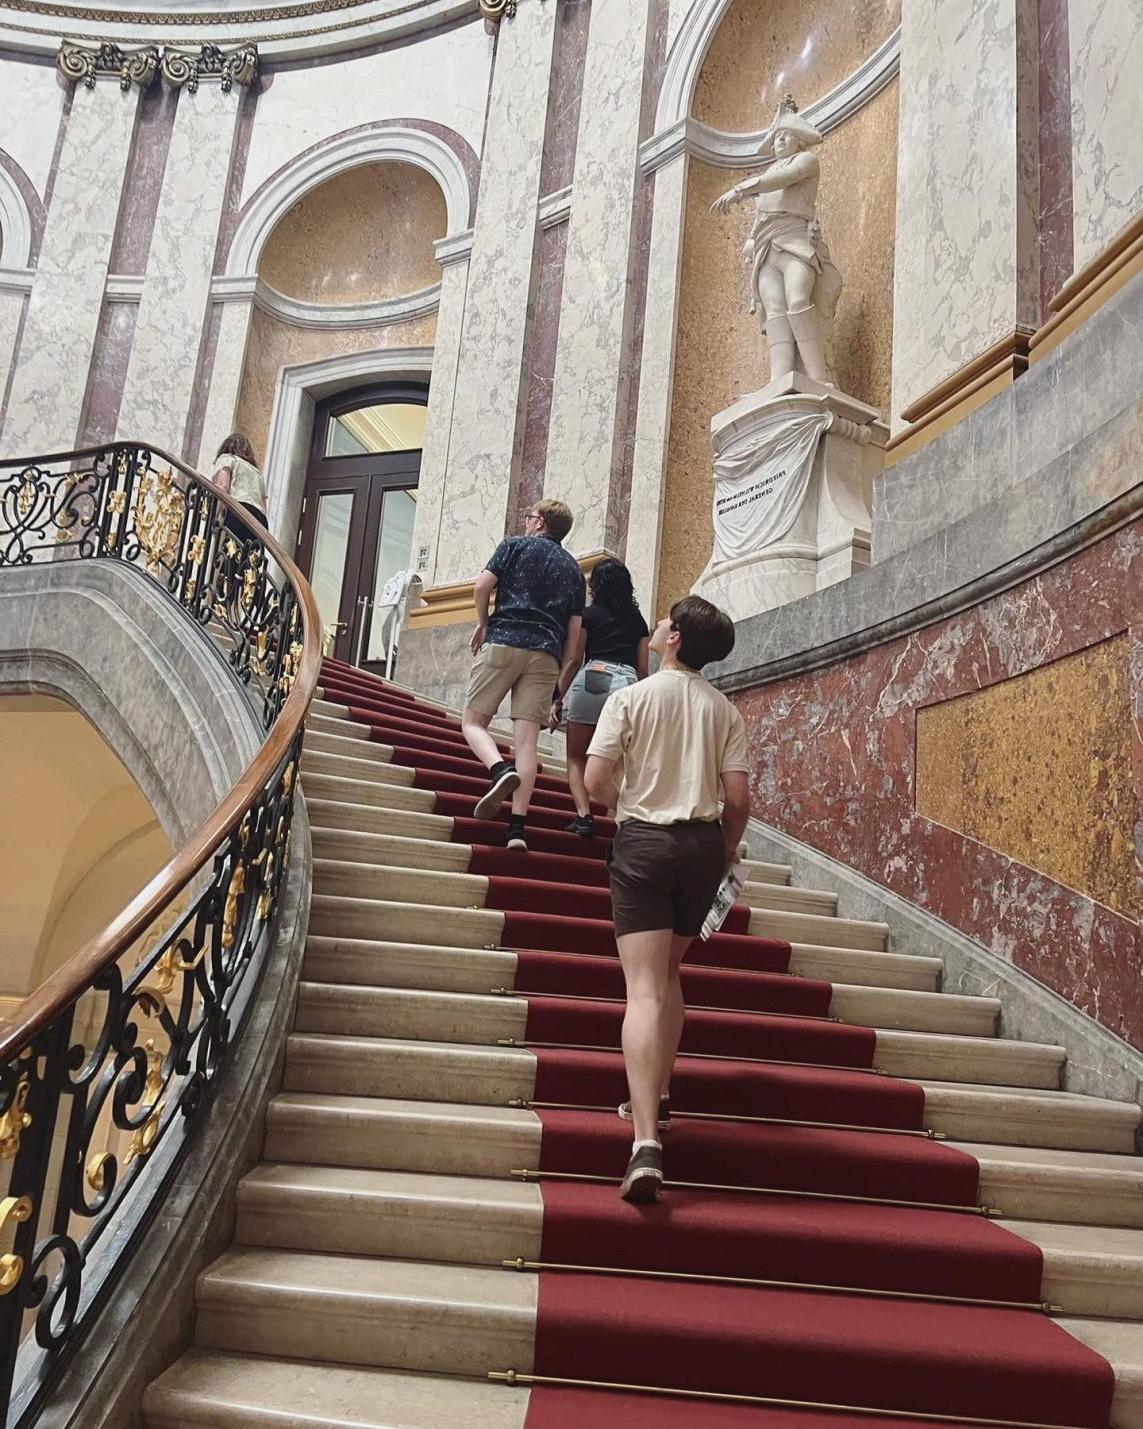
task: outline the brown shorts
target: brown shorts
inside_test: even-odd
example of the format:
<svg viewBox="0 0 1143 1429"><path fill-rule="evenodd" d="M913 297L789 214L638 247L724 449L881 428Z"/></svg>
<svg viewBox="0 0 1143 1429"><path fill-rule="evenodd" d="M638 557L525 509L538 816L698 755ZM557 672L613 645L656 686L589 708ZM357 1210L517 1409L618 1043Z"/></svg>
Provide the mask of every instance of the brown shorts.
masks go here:
<svg viewBox="0 0 1143 1429"><path fill-rule="evenodd" d="M510 718L543 724L547 721L560 668L555 658L547 653L487 642L479 650L472 667L465 705L491 717L496 714L506 694L511 691Z"/></svg>
<svg viewBox="0 0 1143 1429"><path fill-rule="evenodd" d="M615 935L669 929L679 936L697 937L727 868L726 850L719 822L693 821L665 825L639 821L626 821L618 828L608 856Z"/></svg>

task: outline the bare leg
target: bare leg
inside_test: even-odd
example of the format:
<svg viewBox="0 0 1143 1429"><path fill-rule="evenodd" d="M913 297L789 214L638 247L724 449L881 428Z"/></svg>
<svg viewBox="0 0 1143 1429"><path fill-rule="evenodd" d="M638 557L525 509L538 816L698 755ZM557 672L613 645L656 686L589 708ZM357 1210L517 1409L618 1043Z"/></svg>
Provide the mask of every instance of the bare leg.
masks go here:
<svg viewBox="0 0 1143 1429"><path fill-rule="evenodd" d="M627 934L617 939L620 960L625 975L627 1000L622 1032L622 1045L631 1101L635 1140L658 1140L658 1110L664 1055L662 1044L664 1020L667 1016L667 984L674 934L666 929Z"/></svg>
<svg viewBox="0 0 1143 1429"><path fill-rule="evenodd" d="M461 726L463 735L471 750L486 768L490 768L502 759L502 755L488 729L492 716L467 706L462 713Z"/></svg>
<svg viewBox="0 0 1143 1429"><path fill-rule="evenodd" d="M586 816L590 811L590 802L584 780L588 748L595 731L595 726L570 721L567 728L567 749L568 781L578 816Z"/></svg>
<svg viewBox="0 0 1143 1429"><path fill-rule="evenodd" d="M672 934L667 977L667 983L660 1024L661 1057L659 1086L661 1097L669 1096L671 1078L684 1025L685 1007L681 986L680 971L681 964L694 939Z"/></svg>
<svg viewBox="0 0 1143 1429"><path fill-rule="evenodd" d="M512 797L512 815L524 816L527 812L537 773L538 761L537 747L540 727L536 722L516 719L513 723L514 735L515 766L521 782Z"/></svg>

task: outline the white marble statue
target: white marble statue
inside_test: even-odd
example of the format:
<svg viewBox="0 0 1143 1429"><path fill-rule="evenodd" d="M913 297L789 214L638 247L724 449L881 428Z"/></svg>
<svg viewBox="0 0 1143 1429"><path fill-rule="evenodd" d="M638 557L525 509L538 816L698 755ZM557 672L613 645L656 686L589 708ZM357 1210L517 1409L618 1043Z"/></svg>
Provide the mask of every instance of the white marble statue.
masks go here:
<svg viewBox="0 0 1143 1429"><path fill-rule="evenodd" d="M843 282L832 262L815 213L821 166L814 150L824 136L797 113L792 98L784 99L758 150L761 156L775 160L765 170L740 182L714 201L712 211L725 212L734 204L753 197L756 217L743 251L751 273L751 312L761 310L761 326L768 345L771 382L785 377L799 367L809 377L827 385L831 380L824 353L824 340L833 318Z"/></svg>

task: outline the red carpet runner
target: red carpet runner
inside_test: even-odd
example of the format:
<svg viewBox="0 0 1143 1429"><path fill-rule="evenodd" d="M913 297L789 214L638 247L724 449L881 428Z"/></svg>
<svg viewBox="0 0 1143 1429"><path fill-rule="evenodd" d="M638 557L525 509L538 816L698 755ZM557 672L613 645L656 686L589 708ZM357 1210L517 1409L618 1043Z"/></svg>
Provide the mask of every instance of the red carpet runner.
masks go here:
<svg viewBox="0 0 1143 1429"><path fill-rule="evenodd" d="M973 1157L925 1137L922 1088L872 1071L874 1031L829 1021L830 984L788 976L789 946L748 935L749 909L738 907L724 932L693 949L683 974L689 1013L671 1099L676 1121L665 1142L667 1177L699 1186L669 1189L658 1207L629 1208L614 1193L630 1144L630 1130L611 1110L627 1094L619 1048L623 987L610 920L603 855L614 825L597 815L594 841L564 832L574 810L562 779L541 774L529 823L529 854L509 854L503 847L506 808L496 820L475 821L471 808L487 782L451 717L338 662L326 662L325 697L346 705L436 799L435 812L453 817L452 839L474 848L469 870L489 877L487 906L505 911L503 947L518 950L515 991L529 1001L524 1040L538 1058L535 1099L543 1130L539 1165L544 1211L541 1256L541 1273L534 1373L544 1378L660 1388L673 1394L542 1384L531 1389L526 1429L919 1429L927 1415L1107 1429L1113 1385L1111 1367L1039 1311L1042 1271L1040 1250L976 1213L979 1168ZM774 1405L722 1403L701 1394L749 1395ZM607 1177L607 1184L558 1177Z"/></svg>

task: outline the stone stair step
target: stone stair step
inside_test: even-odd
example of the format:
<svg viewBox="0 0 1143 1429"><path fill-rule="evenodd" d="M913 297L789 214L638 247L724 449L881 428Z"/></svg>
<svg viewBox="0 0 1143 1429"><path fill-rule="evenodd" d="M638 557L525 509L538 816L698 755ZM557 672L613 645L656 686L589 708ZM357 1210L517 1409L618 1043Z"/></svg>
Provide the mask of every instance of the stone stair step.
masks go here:
<svg viewBox="0 0 1143 1429"><path fill-rule="evenodd" d="M528 1410L529 1391L480 1380L260 1356L254 1357L196 1348L190 1350L146 1390L144 1408L148 1429L460 1429L523 1429Z"/></svg>
<svg viewBox="0 0 1143 1429"><path fill-rule="evenodd" d="M311 936L307 945L305 971L312 981L484 994L495 988L513 988L517 956L511 951L440 947ZM996 1035L1000 1006L996 999L900 988L834 983L830 1013L851 1024L988 1037ZM895 955L836 950L838 959L874 959L892 966Z"/></svg>
<svg viewBox="0 0 1143 1429"><path fill-rule="evenodd" d="M1046 1302L1059 1305L1065 1314L1136 1321L1143 1320L1143 1229L1132 1229L1004 1220L1006 1228L1039 1246L1044 1256L1043 1298Z"/></svg>
<svg viewBox="0 0 1143 1429"><path fill-rule="evenodd" d="M525 1373L532 1365L538 1277L494 1268L235 1247L203 1272L197 1285L197 1342L205 1347L285 1357L477 1376L499 1367L513 1366Z"/></svg>
<svg viewBox="0 0 1143 1429"><path fill-rule="evenodd" d="M793 975L874 988L893 988L931 993L938 989L943 973L943 964L939 959L924 956L811 944L792 940L788 971Z"/></svg>
<svg viewBox="0 0 1143 1429"><path fill-rule="evenodd" d="M307 724L304 742L304 753L311 755L319 753L354 759L359 759L379 764L391 763L392 757L391 746L364 738L359 738L315 728Z"/></svg>
<svg viewBox="0 0 1143 1429"><path fill-rule="evenodd" d="M300 986L295 1027L297 1031L489 1045L506 1038L525 1038L528 1003L523 996L507 997L410 988L393 988L307 981ZM943 1080L1026 1087L1059 1088L1065 1055L1062 1048L999 1039L879 1029L873 1065L890 1074L905 1077L933 1076Z"/></svg>
<svg viewBox="0 0 1143 1429"><path fill-rule="evenodd" d="M312 750L307 741L303 748L301 769L303 778L308 774L317 774L358 781L412 786L415 776L414 768L401 764L395 764L389 759ZM377 744L373 748L384 753L392 754L388 746Z"/></svg>
<svg viewBox="0 0 1143 1429"><path fill-rule="evenodd" d="M296 1032L288 1038L284 1085L287 1090L390 1098L440 1100L489 1105L532 1097L536 1062L529 1049L395 1038ZM1139 1121L1139 1107L1060 1091L936 1081L912 1077L926 1092L925 1126L957 1140L1128 1153L1132 1150Z"/></svg>
<svg viewBox="0 0 1143 1429"><path fill-rule="evenodd" d="M424 814L431 814L435 803L433 791L413 787L399 783L389 783L345 777L333 774L308 770L303 759L301 784L307 799L331 801L353 805L368 805L388 809L398 809ZM387 766L396 771L401 766Z"/></svg>
<svg viewBox="0 0 1143 1429"><path fill-rule="evenodd" d="M504 925L504 915L497 910L444 908L407 903L389 903L315 893L311 899L310 934L373 940L383 933L394 942L426 943L479 948L498 948Z"/></svg>

